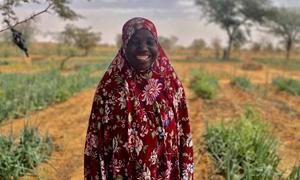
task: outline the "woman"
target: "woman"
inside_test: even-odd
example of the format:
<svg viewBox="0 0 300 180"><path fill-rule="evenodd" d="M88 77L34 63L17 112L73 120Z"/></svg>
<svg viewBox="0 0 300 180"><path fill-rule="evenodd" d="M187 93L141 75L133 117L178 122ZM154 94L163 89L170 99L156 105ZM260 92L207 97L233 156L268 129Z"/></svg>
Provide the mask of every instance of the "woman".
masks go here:
<svg viewBox="0 0 300 180"><path fill-rule="evenodd" d="M154 24L145 18L133 18L126 22L123 27L122 39L123 43L117 55L107 70L97 88L95 95L87 132L84 161L84 179L161 179L165 180L170 179L193 179L193 156L192 141L184 92L182 85L175 73L157 39L157 33Z"/></svg>

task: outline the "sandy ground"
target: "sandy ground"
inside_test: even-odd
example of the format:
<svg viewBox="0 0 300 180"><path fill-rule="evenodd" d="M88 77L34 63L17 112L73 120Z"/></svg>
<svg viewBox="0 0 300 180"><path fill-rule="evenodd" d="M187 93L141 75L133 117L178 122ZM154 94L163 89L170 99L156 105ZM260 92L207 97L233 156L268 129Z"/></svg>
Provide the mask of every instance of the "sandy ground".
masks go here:
<svg viewBox="0 0 300 180"><path fill-rule="evenodd" d="M234 66L226 64L202 64L192 63L188 64L174 63L174 66L185 87L188 103L191 127L193 135L195 160L196 168L195 179L223 179L216 176L211 176L212 172L212 163L205 149L205 145L202 136L208 123L216 122L222 118L232 119L232 117L238 117L242 112L244 107L248 105L254 106L262 115L265 120L270 124L271 130L280 143L279 152L283 160L281 164L282 169L289 168L300 161L300 120L300 98L289 95L285 93L279 92L267 85L271 81L272 77L283 74L299 78L300 76L297 72L285 72L277 70L265 68L259 71L242 71L237 64ZM36 125L42 133L48 130L49 134L53 137L55 145L55 150L48 162L40 165L35 171L40 179L53 179L57 180L74 179L83 179L83 150L87 125L94 93L94 88L80 93L66 101L62 103L54 105L44 110L36 112L25 118L8 121L1 125L0 131L4 133L11 131L18 132L22 129L25 121L32 125ZM200 68L200 67L221 77L220 89L217 98L213 100L203 100L197 97L187 88L190 77L188 73L191 68ZM251 78L254 83L266 84L267 90L265 94L250 93L242 91L229 85L229 78L238 75L245 75Z"/></svg>

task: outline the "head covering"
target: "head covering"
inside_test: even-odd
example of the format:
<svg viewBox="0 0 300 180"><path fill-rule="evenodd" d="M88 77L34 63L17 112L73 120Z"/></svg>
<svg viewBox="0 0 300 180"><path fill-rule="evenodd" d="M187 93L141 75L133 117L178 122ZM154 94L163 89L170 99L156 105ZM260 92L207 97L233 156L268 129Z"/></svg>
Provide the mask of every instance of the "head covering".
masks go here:
<svg viewBox="0 0 300 180"><path fill-rule="evenodd" d="M120 177L131 179L168 179L193 178L193 157L192 142L184 91L181 83L174 71L164 51L158 42L158 49L159 53L158 57L152 65L147 71L138 71L129 65L125 56L125 50L129 40L136 31L144 28L149 30L157 41L157 32L153 22L144 18L139 17L128 20L124 25L122 31L122 38L123 44L97 87L95 95L87 133L85 152L85 178L116 179Z"/></svg>

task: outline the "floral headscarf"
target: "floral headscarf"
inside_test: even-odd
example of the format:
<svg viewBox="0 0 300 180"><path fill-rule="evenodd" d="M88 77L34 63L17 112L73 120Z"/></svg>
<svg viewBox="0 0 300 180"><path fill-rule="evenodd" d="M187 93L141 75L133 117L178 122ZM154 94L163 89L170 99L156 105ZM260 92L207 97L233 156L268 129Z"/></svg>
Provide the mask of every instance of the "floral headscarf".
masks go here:
<svg viewBox="0 0 300 180"><path fill-rule="evenodd" d="M153 23L145 18L138 17L131 19L124 24L122 38L123 43L121 48L104 75L97 88L95 95L86 138L84 166L85 179L116 179L120 178L131 179L193 179L193 158L192 139L191 135L184 91L181 83L159 43L158 44L159 56L149 70L141 72L136 70L128 64L125 55L125 50L129 40L134 33L138 30L144 28L149 30L157 41L157 32Z"/></svg>

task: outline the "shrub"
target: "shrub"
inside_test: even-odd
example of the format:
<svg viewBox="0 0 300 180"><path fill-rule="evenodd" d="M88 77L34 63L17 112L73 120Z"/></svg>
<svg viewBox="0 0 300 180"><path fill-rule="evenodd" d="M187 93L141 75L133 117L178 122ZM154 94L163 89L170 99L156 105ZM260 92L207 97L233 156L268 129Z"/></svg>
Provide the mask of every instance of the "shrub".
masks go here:
<svg viewBox="0 0 300 180"><path fill-rule="evenodd" d="M249 107L240 119L234 122L231 127L227 127L222 123L219 125L212 125L208 126L206 133L204 136L206 140L209 153L210 153L213 158L217 168L226 179L275 179L281 177L282 173L277 170L278 165L280 161L279 157L276 152L277 143L271 136L267 134L267 126L262 122L258 113Z"/></svg>
<svg viewBox="0 0 300 180"><path fill-rule="evenodd" d="M9 61L5 60L1 60L0 63L0 65L9 65L10 64Z"/></svg>
<svg viewBox="0 0 300 180"><path fill-rule="evenodd" d="M236 78L232 79L230 83L234 86L239 87L240 89L248 91L252 89L252 85L250 79L249 79L245 77L240 76L238 77L234 77Z"/></svg>
<svg viewBox="0 0 300 180"><path fill-rule="evenodd" d="M293 95L299 96L300 94L300 81L289 78L286 78L282 76L278 76L272 80L272 84L279 90L281 91L285 91Z"/></svg>
<svg viewBox="0 0 300 180"><path fill-rule="evenodd" d="M196 93L196 95L201 97L205 99L212 99L215 95L218 89L218 79L215 77L206 73L201 70L197 70L199 71L194 71L192 72L192 76L193 76L189 87Z"/></svg>
<svg viewBox="0 0 300 180"><path fill-rule="evenodd" d="M253 62L247 62L243 64L241 68L244 70L249 71L256 71L264 69L262 68L264 67L260 64Z"/></svg>
<svg viewBox="0 0 300 180"><path fill-rule="evenodd" d="M40 163L46 161L49 157L54 147L51 139L47 133L43 136L39 134L37 128L32 128L26 125L25 126L22 133L20 136L18 141L16 141L12 134L6 136L0 135L0 179L16 179L21 176L28 174L32 174L32 169L36 167Z"/></svg>

